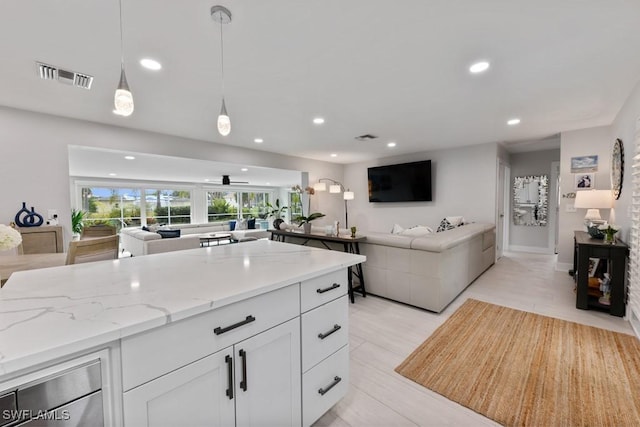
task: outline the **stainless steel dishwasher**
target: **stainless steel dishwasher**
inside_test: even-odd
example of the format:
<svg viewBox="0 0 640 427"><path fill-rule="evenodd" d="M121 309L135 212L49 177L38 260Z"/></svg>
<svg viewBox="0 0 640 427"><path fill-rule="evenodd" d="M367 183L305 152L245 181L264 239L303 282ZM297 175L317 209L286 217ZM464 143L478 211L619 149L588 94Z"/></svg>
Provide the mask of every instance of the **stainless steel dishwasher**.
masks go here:
<svg viewBox="0 0 640 427"><path fill-rule="evenodd" d="M17 388L0 393L0 427L28 426L32 427L41 426L52 427L89 426L104 427L102 388L101 363L99 359L69 369L59 373L17 387Z"/></svg>

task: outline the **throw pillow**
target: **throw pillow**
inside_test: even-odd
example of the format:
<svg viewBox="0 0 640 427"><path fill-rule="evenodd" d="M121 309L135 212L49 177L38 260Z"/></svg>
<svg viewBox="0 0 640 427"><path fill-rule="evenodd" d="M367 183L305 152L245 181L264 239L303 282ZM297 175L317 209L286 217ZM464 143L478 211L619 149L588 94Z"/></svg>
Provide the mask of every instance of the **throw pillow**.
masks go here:
<svg viewBox="0 0 640 427"><path fill-rule="evenodd" d="M142 226L141 230L142 229L144 231L150 231L150 229L146 226Z"/></svg>
<svg viewBox="0 0 640 427"><path fill-rule="evenodd" d="M394 224L394 225L391 231L392 234L400 234L405 229L398 224Z"/></svg>
<svg viewBox="0 0 640 427"><path fill-rule="evenodd" d="M461 216L450 216L445 218L449 223L455 227L460 227L458 226L464 225L464 218Z"/></svg>
<svg viewBox="0 0 640 427"><path fill-rule="evenodd" d="M241 219L243 220L238 220L236 223L235 230L247 230L247 220L245 219Z"/></svg>
<svg viewBox="0 0 640 427"><path fill-rule="evenodd" d="M234 231L236 226L236 222L235 220L231 220L230 222L229 220L229 229L230 231Z"/></svg>
<svg viewBox="0 0 640 427"><path fill-rule="evenodd" d="M412 236L416 237L423 236L433 233L433 231L430 227L424 226L417 226L406 229L399 233L397 234L408 236Z"/></svg>
<svg viewBox="0 0 640 427"><path fill-rule="evenodd" d="M252 218L247 220L247 225L248 229L255 229L256 219L254 218Z"/></svg>
<svg viewBox="0 0 640 427"><path fill-rule="evenodd" d="M177 229L178 230L158 230L157 232L163 239L166 238L179 238L181 230Z"/></svg>

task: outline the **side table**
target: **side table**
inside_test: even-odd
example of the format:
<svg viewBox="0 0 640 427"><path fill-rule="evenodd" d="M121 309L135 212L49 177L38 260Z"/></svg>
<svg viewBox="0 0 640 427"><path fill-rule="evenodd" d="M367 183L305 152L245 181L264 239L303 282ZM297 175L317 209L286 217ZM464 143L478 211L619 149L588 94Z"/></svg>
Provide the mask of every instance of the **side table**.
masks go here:
<svg viewBox="0 0 640 427"><path fill-rule="evenodd" d="M574 279L576 283L576 307L580 309L588 309L592 308L607 311L612 315L621 317L625 315L626 292L625 279L626 265L629 249L627 245L620 241L610 244L598 239L593 239L586 231L575 231L574 238ZM600 260L598 264L604 260L606 264L605 271L610 275L610 305L599 303L599 290L589 286L590 266L594 264L596 260ZM591 258L594 262L590 263Z"/></svg>

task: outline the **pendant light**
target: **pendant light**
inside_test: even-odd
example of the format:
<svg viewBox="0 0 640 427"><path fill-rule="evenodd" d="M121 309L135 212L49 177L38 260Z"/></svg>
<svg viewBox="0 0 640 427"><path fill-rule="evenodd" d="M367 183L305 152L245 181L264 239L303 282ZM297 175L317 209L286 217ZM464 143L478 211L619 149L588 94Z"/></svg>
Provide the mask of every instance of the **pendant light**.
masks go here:
<svg viewBox="0 0 640 427"><path fill-rule="evenodd" d="M224 136L229 135L231 128L231 124L229 116L226 109L224 94L224 52L222 24L227 24L231 22L231 12L225 7L217 5L211 8L211 18L220 24L220 38L221 66L222 88L222 104L220 113L217 122L217 127L220 134Z"/></svg>
<svg viewBox="0 0 640 427"><path fill-rule="evenodd" d="M130 116L134 110L134 104L132 94L129 88L124 67L123 41L122 18L122 0L119 0L120 24L120 37L121 59L121 71L120 80L114 96L114 107L115 105L114 113L123 116Z"/></svg>

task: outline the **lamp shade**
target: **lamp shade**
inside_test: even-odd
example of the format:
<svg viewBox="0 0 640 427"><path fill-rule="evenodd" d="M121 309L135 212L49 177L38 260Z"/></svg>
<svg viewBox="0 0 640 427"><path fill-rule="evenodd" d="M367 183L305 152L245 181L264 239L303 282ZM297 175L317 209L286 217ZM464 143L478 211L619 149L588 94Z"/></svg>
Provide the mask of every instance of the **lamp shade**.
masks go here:
<svg viewBox="0 0 640 427"><path fill-rule="evenodd" d="M353 200L354 198L354 192L348 190L343 193L343 199L346 200Z"/></svg>
<svg viewBox="0 0 640 427"><path fill-rule="evenodd" d="M315 191L326 191L326 183L322 182L316 182L313 187Z"/></svg>
<svg viewBox="0 0 640 427"><path fill-rule="evenodd" d="M341 186L337 184L333 184L329 186L329 192L332 193L340 193L341 191Z"/></svg>
<svg viewBox="0 0 640 427"><path fill-rule="evenodd" d="M585 190L576 192L575 205L574 203L575 208L592 209L612 208L613 202L612 194L610 190Z"/></svg>

